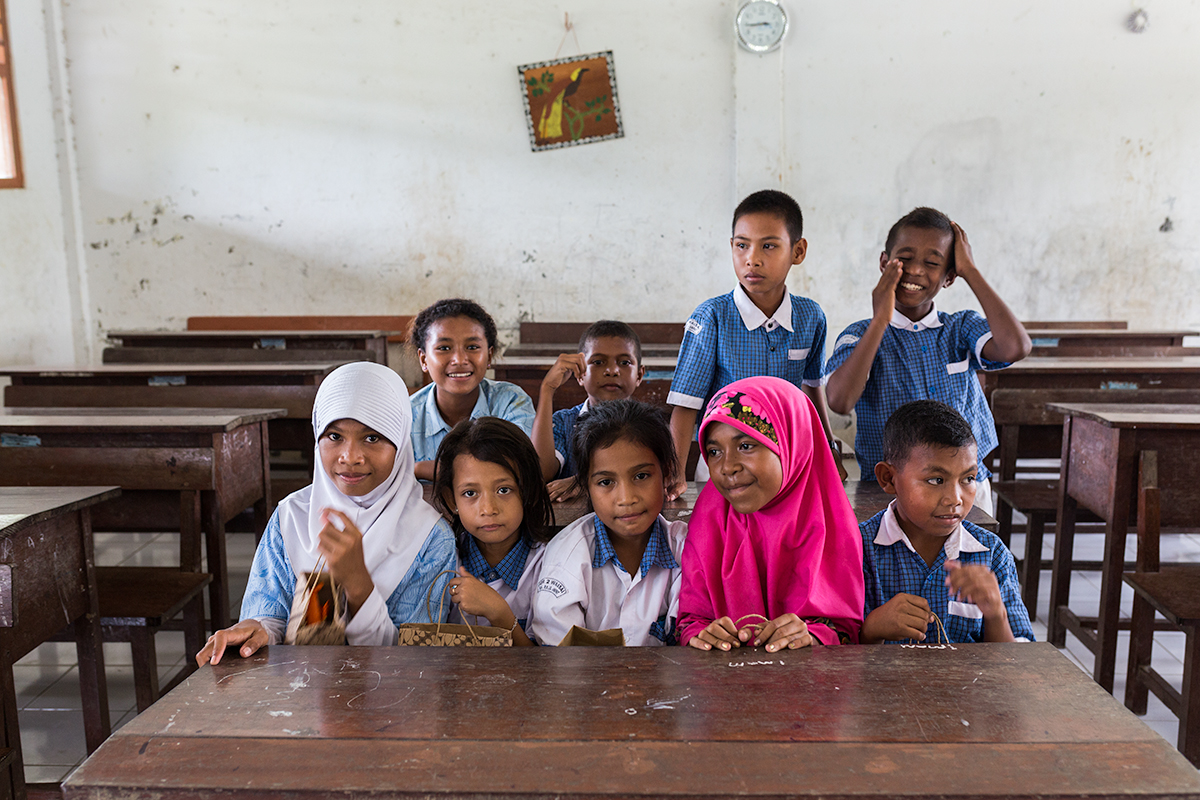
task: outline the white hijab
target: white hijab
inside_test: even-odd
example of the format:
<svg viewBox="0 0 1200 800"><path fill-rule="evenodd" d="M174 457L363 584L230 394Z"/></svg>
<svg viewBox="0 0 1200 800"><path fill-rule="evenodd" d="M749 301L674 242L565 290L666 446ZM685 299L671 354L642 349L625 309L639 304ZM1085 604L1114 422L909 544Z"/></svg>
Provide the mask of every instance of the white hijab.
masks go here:
<svg viewBox="0 0 1200 800"><path fill-rule="evenodd" d="M414 474L414 452L411 444L412 412L406 384L394 371L373 362L357 362L338 367L321 383L314 402L312 420L316 446L313 484L283 499L277 508L283 541L295 574L313 570L319 557L318 546L322 510L330 507L347 515L362 534L365 566L384 598L390 596L412 565L440 515L423 498L422 489ZM342 495L322 466L318 440L331 423L341 419L352 419L387 437L396 447L396 456L391 473L383 483L362 497Z"/></svg>

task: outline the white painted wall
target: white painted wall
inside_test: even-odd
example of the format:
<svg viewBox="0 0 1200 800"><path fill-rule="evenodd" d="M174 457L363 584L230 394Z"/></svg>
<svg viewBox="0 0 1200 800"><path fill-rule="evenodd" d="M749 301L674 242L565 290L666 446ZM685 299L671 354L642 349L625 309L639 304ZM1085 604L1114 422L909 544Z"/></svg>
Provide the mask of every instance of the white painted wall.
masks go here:
<svg viewBox="0 0 1200 800"><path fill-rule="evenodd" d="M279 0L188 2L181 0L74 0L62 7L76 136L84 266L82 279L69 281L59 197L17 202L0 192L0 233L16 242L0 252L0 280L21 285L26 301L49 303L2 327L28 337L25 354L48 361L69 344L64 316L73 287L84 300L93 333L116 327L181 327L189 314L406 313L451 293L477 296L507 329L522 319L682 320L698 302L733 285L727 250L730 211L743 192L778 185L796 194L806 212L810 256L792 286L825 306L832 331L867 314L883 236L890 223L917 204L937 205L965 225L982 268L1022 318L1121 317L1149 326L1200 324L1200 219L1194 187L1200 186L1200 49L1193 46L1200 22L1198 0L1141 0L1151 19L1142 35L1124 30L1131 0L1013 2L783 0L794 25L782 51L761 57L737 51L730 30L736 0L587 0L565 5L518 0L503 3ZM562 54L613 49L626 138L543 153L530 153L515 66L555 57L566 10L576 25L580 50L568 36ZM18 83L30 178L53 167L49 99ZM38 53L36 0L9 0L18 38L17 69L27 83ZM30 255L53 266L31 291L26 269ZM942 296L949 310L974 305L964 284Z"/></svg>

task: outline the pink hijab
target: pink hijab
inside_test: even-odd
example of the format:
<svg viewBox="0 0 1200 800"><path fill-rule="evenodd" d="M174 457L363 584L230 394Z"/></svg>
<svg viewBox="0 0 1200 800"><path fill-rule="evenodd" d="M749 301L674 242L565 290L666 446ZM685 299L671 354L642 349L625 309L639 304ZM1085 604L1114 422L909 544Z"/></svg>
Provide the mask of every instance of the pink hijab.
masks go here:
<svg viewBox="0 0 1200 800"><path fill-rule="evenodd" d="M814 637L827 645L858 641L864 610L862 539L814 406L795 385L775 377L755 377L734 382L717 392L709 403L699 432L702 451L706 429L715 422L726 423L755 438L781 458L783 486L773 500L756 512L745 515L734 510L712 482L702 489L691 518L682 557L682 584L679 605L679 643L685 645L715 618L760 614L771 620L789 611L806 620Z"/></svg>

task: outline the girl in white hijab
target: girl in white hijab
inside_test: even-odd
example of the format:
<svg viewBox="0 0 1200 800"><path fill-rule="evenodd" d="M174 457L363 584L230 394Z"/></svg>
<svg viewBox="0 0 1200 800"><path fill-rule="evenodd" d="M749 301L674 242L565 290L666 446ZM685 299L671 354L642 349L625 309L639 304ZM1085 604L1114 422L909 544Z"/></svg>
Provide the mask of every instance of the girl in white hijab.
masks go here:
<svg viewBox="0 0 1200 800"><path fill-rule="evenodd" d="M397 642L397 625L407 622L430 622L426 596L438 597L451 576L436 577L443 571L456 569L456 549L451 527L422 497L422 488L414 476L414 458L410 437L413 415L404 381L389 368L369 362L357 362L339 367L322 382L314 402L312 421L316 443L314 483L282 500L269 523L254 558L239 623L213 635L196 658L198 664L218 663L226 646L240 646L238 653L245 658L264 645L283 642L298 574L313 571L322 558L333 580L345 590L351 616L345 630L349 645L383 645Z"/></svg>

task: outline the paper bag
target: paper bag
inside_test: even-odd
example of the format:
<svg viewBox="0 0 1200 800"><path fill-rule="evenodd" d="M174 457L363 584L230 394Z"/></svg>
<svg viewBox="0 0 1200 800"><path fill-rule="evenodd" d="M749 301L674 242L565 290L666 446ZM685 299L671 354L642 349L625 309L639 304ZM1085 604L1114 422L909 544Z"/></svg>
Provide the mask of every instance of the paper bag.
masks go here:
<svg viewBox="0 0 1200 800"><path fill-rule="evenodd" d="M623 632L620 628L597 631L590 630L573 625L564 638L560 641L559 646L612 646L623 647L625 643Z"/></svg>
<svg viewBox="0 0 1200 800"><path fill-rule="evenodd" d="M398 626L398 646L444 646L511 647L513 643L512 632L506 629L489 626L470 625L469 623L455 624L440 622L443 618L445 591L440 598L438 614L435 618L431 610L431 597L433 589L441 575L457 573L445 571L435 577L427 595L427 613L430 618L440 620L435 623L405 623Z"/></svg>
<svg viewBox="0 0 1200 800"><path fill-rule="evenodd" d="M317 571L302 574L298 578L284 640L284 644L307 645L343 645L347 643L345 631L349 617L347 604L344 592L332 579L328 572L318 571L322 563L318 562Z"/></svg>

